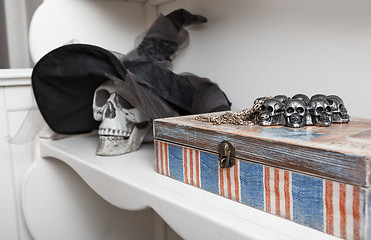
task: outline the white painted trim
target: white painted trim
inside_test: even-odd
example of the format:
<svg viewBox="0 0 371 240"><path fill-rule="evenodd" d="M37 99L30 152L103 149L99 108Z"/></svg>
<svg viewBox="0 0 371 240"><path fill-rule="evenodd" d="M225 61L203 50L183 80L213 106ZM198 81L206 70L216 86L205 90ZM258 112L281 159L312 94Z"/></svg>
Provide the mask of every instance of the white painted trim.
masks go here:
<svg viewBox="0 0 371 240"><path fill-rule="evenodd" d="M32 69L30 68L26 68L22 69L0 69L0 86L18 86L31 85L31 79Z"/></svg>
<svg viewBox="0 0 371 240"><path fill-rule="evenodd" d="M30 234L34 239L35 237L33 230L30 226L29 224L30 222L27 218L27 214L25 214L25 210L27 207L25 199L26 191L26 187L29 182L30 177L33 173L38 165L41 158L40 157L40 147L39 149L40 138L35 138L34 143L34 149L32 157L32 162L30 166L27 169L22 180L22 186L20 192L21 209L24 221Z"/></svg>
<svg viewBox="0 0 371 240"><path fill-rule="evenodd" d="M2 126L0 129L0 138L1 136L0 149L1 155L0 170L2 185L1 189L2 193L6 195L6 197L1 199L2 205L0 209L1 211L2 217L0 217L1 226L0 229L0 238L13 239L20 239L19 228L19 221L17 211L17 206L16 193L17 189L15 186L14 169L12 152L9 144L4 141L4 137L9 135L10 132L9 127L9 122L8 115L6 107L5 90L3 87L0 87L0 126Z"/></svg>

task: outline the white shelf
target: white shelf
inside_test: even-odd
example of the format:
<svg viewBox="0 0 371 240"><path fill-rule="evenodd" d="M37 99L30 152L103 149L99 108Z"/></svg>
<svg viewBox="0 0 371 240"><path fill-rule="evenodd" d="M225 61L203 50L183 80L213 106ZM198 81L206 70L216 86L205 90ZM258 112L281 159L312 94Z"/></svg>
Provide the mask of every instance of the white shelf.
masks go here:
<svg viewBox="0 0 371 240"><path fill-rule="evenodd" d="M153 144L143 144L139 150L135 152L116 157L100 157L95 155L98 136L75 136L70 138L56 141L40 141L40 153L42 157L51 157L59 159L74 169L95 192L112 204L120 208L128 210L140 210L148 207L152 208L181 236L186 239L312 239L337 239L332 236L323 233L300 225L279 217L274 216L208 192L202 190L156 173L155 169Z"/></svg>

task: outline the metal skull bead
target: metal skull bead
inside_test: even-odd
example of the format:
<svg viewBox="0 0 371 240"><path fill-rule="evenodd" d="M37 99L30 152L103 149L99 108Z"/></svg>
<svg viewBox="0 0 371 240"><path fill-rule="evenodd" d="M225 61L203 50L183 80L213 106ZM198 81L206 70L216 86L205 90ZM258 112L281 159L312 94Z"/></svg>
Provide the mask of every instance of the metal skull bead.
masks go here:
<svg viewBox="0 0 371 240"><path fill-rule="evenodd" d="M332 116L331 108L328 102L325 98L314 98L309 101L309 111L312 118L312 121L314 125L321 126L326 126L324 127L330 126L331 122Z"/></svg>
<svg viewBox="0 0 371 240"><path fill-rule="evenodd" d="M101 121L98 132L99 136L99 143L96 154L102 156L111 156L120 155L129 152L136 151L140 146L143 140L151 126L150 119L144 114L134 107L115 91L115 83L110 79L97 88L94 94L93 105L93 116L96 121Z"/></svg>
<svg viewBox="0 0 371 240"><path fill-rule="evenodd" d="M284 108L285 110L284 115L285 113L286 121L286 126L290 127L297 128L304 126L305 122L306 110L307 106L305 102L303 100L299 99L289 99L286 103Z"/></svg>
<svg viewBox="0 0 371 240"><path fill-rule="evenodd" d="M274 96L274 98L279 100L284 104L287 102L288 98L286 95L278 95Z"/></svg>
<svg viewBox="0 0 371 240"><path fill-rule="evenodd" d="M308 106L309 100L310 100L308 96L304 94L297 94L293 96L292 99L299 99L303 100Z"/></svg>
<svg viewBox="0 0 371 240"><path fill-rule="evenodd" d="M337 123L348 123L350 119L350 118L345 107L343 100L339 97L335 95L330 95L326 97L326 99L331 107L332 115L332 122Z"/></svg>
<svg viewBox="0 0 371 240"><path fill-rule="evenodd" d="M299 99L304 101L306 105L306 109L305 120L304 125L313 125L312 119L310 113L309 114L309 109L308 104L310 100L308 96L304 94L297 94L293 96L292 99Z"/></svg>
<svg viewBox="0 0 371 240"><path fill-rule="evenodd" d="M274 98L270 98L265 101L264 102L260 108L259 111L258 121L260 125L265 126L279 125L283 125L285 124L284 111L284 104L279 100Z"/></svg>

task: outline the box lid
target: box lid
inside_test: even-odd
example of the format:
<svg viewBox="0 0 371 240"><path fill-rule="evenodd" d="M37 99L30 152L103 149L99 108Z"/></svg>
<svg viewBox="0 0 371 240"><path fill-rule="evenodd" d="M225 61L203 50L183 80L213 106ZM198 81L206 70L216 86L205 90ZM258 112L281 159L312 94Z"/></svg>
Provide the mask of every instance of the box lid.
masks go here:
<svg viewBox="0 0 371 240"><path fill-rule="evenodd" d="M251 126L226 124L216 125L195 120L195 115L158 119L154 121L154 138L210 152L217 153L219 143L224 140L229 141L235 148L235 158L251 161L320 177L359 186L370 187L371 124L371 119L352 118L348 124L332 124L328 127L322 127L308 126L296 129L283 126L263 126L255 125Z"/></svg>

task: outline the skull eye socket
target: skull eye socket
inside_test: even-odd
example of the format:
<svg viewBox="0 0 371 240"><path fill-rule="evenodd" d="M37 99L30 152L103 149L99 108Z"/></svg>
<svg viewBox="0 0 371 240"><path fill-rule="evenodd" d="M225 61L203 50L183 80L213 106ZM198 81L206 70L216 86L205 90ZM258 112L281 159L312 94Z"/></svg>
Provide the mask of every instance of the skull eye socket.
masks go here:
<svg viewBox="0 0 371 240"><path fill-rule="evenodd" d="M117 102L120 104L122 108L126 109L130 109L134 108L129 102L120 96L117 95Z"/></svg>
<svg viewBox="0 0 371 240"><path fill-rule="evenodd" d="M329 113L331 112L331 107L329 106L326 107L326 112Z"/></svg>
<svg viewBox="0 0 371 240"><path fill-rule="evenodd" d="M316 109L317 113L322 113L324 109L322 108L324 107L319 107Z"/></svg>
<svg viewBox="0 0 371 240"><path fill-rule="evenodd" d="M298 106L297 111L299 114L304 113L305 110L303 109L305 108L299 107Z"/></svg>
<svg viewBox="0 0 371 240"><path fill-rule="evenodd" d="M265 109L266 109L264 105L260 107L260 111L265 111Z"/></svg>
<svg viewBox="0 0 371 240"><path fill-rule="evenodd" d="M268 112L269 114L273 113L273 109L274 110L272 106L269 106L268 108Z"/></svg>
<svg viewBox="0 0 371 240"><path fill-rule="evenodd" d="M97 91L96 94L95 103L98 107L102 107L105 103L106 104L108 98L110 97L110 93L106 90L102 90L104 89Z"/></svg>
<svg viewBox="0 0 371 240"><path fill-rule="evenodd" d="M289 113L293 113L294 112L294 108L293 107L289 107L289 109L288 107L286 111Z"/></svg>

